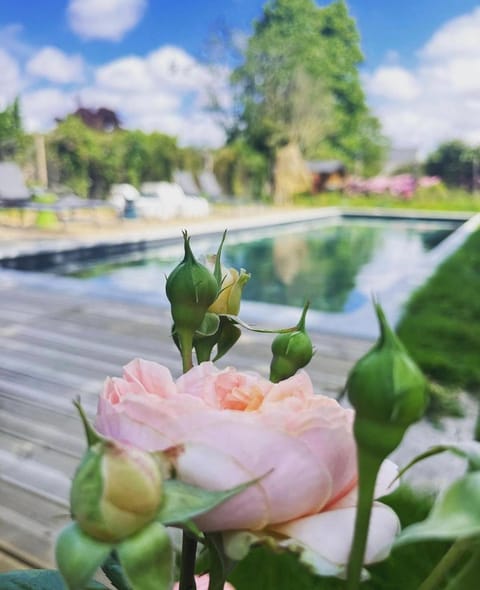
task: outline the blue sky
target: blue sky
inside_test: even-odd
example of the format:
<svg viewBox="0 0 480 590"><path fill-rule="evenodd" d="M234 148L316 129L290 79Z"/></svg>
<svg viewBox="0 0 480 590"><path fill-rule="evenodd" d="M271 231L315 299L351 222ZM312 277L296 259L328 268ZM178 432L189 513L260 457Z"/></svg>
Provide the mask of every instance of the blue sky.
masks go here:
<svg viewBox="0 0 480 590"><path fill-rule="evenodd" d="M209 34L220 24L244 33L250 33L252 20L260 16L264 0L45 0L3 1L0 10L0 108L20 92L27 128L31 130L48 130L56 116L62 116L79 104L92 107L109 106L120 112L124 125L149 130L157 129L177 135L182 143L215 145L222 142L222 133L215 120L203 111L208 98L207 87L213 87L228 106L230 98L227 81L229 71L223 67L213 72L203 64ZM424 153L442 140L458 137L472 143L480 143L480 66L480 6L475 0L407 0L391 2L380 0L350 0L348 4L360 30L365 58L362 74L369 102L396 145L415 147Z"/></svg>

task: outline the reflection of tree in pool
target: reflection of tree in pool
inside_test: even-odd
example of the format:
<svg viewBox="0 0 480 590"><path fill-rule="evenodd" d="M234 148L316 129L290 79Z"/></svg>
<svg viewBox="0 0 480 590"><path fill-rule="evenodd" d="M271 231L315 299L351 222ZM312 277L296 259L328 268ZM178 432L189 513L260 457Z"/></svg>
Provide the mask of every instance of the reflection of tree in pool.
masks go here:
<svg viewBox="0 0 480 590"><path fill-rule="evenodd" d="M340 311L344 309L349 295L355 284L355 278L360 268L370 259L379 234L378 229L362 227L331 227L304 234L296 234L294 240L289 236L284 235L274 239L265 239L249 244L244 244L226 249L228 262L237 267L241 266L252 272L252 278L245 287L245 299L298 306L302 306L306 298L310 299L312 308L327 311ZM292 263L297 256L296 266ZM277 268L273 262L276 260Z"/></svg>
<svg viewBox="0 0 480 590"><path fill-rule="evenodd" d="M420 236L423 247L426 251L428 251L434 248L448 236L453 230L447 229L439 229L435 230L422 232L421 231Z"/></svg>

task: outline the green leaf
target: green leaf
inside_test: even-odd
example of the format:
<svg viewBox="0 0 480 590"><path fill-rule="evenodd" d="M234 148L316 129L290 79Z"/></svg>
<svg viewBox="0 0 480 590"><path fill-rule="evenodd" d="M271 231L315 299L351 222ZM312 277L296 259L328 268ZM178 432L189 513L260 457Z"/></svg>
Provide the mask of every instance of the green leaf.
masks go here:
<svg viewBox="0 0 480 590"><path fill-rule="evenodd" d="M102 570L107 577L117 590L132 590L131 586L128 583L124 576L124 574L116 553L117 552L112 552L102 566Z"/></svg>
<svg viewBox="0 0 480 590"><path fill-rule="evenodd" d="M73 523L62 530L57 540L55 551L57 563L60 571L70 590L84 590L85 587L92 578L97 570L106 559L112 550L112 545L95 540L91 538L81 531L77 524Z"/></svg>
<svg viewBox="0 0 480 590"><path fill-rule="evenodd" d="M241 335L241 331L235 324L231 322L229 318L221 316L220 333L217 344L217 353L213 361L215 362L224 356L233 346L237 341Z"/></svg>
<svg viewBox="0 0 480 590"><path fill-rule="evenodd" d="M471 472L455 482L440 494L435 502L431 512L427 519L420 523L411 525L402 531L395 544L398 545L431 539L443 540L465 538L480 534L480 472Z"/></svg>
<svg viewBox="0 0 480 590"><path fill-rule="evenodd" d="M164 524L178 524L186 522L214 508L218 505L241 492L258 481L257 479L224 491L210 491L184 483L178 480L167 480L164 485L164 497L163 502L157 514L157 520Z"/></svg>
<svg viewBox="0 0 480 590"><path fill-rule="evenodd" d="M1 590L65 590L64 582L59 572L55 570L23 570L21 571L16 571L0 574L0 586ZM95 581L91 581L88 585L84 586L84 590L107 590L107 587Z"/></svg>
<svg viewBox="0 0 480 590"><path fill-rule="evenodd" d="M127 579L133 590L170 590L173 584L174 562L174 554L170 538L165 527L158 522L154 522L121 543L118 547L118 555Z"/></svg>
<svg viewBox="0 0 480 590"><path fill-rule="evenodd" d="M406 471L416 464L425 459L444 452L450 452L467 460L469 465L469 469L473 471L480 470L480 442L472 441L464 441L466 442L450 443L446 445L437 445L418 455L400 471L396 479L400 478Z"/></svg>

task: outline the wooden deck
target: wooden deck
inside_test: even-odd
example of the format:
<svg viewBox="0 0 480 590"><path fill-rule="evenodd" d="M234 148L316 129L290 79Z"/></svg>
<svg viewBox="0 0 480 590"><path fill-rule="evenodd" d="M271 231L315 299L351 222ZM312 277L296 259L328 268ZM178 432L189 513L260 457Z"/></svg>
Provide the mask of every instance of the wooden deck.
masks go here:
<svg viewBox="0 0 480 590"><path fill-rule="evenodd" d="M149 307L89 298L75 298L54 290L42 291L0 280L0 571L30 567L49 567L53 565L52 549L56 533L68 519L68 495L70 479L84 450L81 425L72 405L72 400L79 395L89 415L95 414L97 396L107 375L120 375L122 365L138 355L165 364L177 373L181 370L178 355L169 338L170 315L167 309ZM317 334L313 336L317 350L310 371L318 391L335 394L342 388L347 373L353 362L364 353L370 343L366 341ZM247 333L223 363L268 374L270 336Z"/></svg>

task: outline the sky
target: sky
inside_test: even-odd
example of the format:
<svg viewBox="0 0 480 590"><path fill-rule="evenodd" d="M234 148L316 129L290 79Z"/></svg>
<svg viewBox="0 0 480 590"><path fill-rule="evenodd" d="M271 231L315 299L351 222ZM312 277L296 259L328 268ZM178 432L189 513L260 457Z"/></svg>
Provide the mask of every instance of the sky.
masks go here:
<svg viewBox="0 0 480 590"><path fill-rule="evenodd" d="M211 54L211 35L223 29L232 30L240 44L252 32L252 21L260 17L265 0L43 0L0 0L0 109L20 94L25 127L29 131L46 131L54 126L54 121L81 106L92 108L107 107L116 111L125 127L160 131L177 136L182 145L219 146L225 137L217 119L206 110L212 89L227 108L231 103L227 66L212 67L206 64ZM359 29L365 61L361 68L362 80L369 105L380 119L384 131L395 147L417 149L422 156L432 150L444 140L460 139L474 145L480 144L480 3L473 0L351 0L347 3Z"/></svg>

